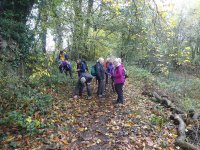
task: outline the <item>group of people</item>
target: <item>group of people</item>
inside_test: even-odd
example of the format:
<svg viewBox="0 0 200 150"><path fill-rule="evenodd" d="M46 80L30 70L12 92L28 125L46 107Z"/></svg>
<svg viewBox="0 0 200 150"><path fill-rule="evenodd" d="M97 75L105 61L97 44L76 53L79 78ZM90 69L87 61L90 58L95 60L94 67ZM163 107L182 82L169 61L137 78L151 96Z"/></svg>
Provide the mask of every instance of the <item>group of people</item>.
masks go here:
<svg viewBox="0 0 200 150"><path fill-rule="evenodd" d="M68 71L70 76L72 78L73 78L72 73L72 66L70 62L69 61L69 56L62 51L61 50L57 58L59 65L59 69L62 74L64 72L67 76Z"/></svg>
<svg viewBox="0 0 200 150"><path fill-rule="evenodd" d="M112 91L117 93L117 98L116 103L123 104L124 100L123 93L123 87L125 82L126 76L126 74L124 66L121 60L121 58L107 58L105 62L103 58L99 58L94 66L92 66L91 71L90 73L87 64L84 60L78 59L77 62L77 69L78 79L74 92L74 97L72 98L77 99L82 96L83 90L86 85L87 93L87 99L91 99L92 98L91 85L93 78L96 78L98 85L97 91L97 95L99 98L103 98L105 96L105 92L108 91L112 90ZM71 78L73 78L72 75L72 67L69 61L68 62L69 57L61 51L58 57L59 57L59 68L62 73L64 69L65 70L69 72ZM63 56L60 55L62 54Z"/></svg>
<svg viewBox="0 0 200 150"><path fill-rule="evenodd" d="M69 60L69 56L62 51L61 50L57 58L59 65L59 69L61 73L65 73L67 75L69 71L69 73L70 77L73 78L72 71L72 66ZM80 74L85 72L89 70L88 69L86 62L84 60L78 59L77 62L77 70L78 76L82 75Z"/></svg>

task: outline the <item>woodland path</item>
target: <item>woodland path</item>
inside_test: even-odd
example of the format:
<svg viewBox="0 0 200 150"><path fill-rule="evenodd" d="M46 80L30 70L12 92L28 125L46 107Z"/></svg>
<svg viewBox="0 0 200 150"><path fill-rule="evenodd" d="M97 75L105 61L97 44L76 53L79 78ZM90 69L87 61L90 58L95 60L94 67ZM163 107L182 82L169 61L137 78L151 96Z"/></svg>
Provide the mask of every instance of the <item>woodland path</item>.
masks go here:
<svg viewBox="0 0 200 150"><path fill-rule="evenodd" d="M68 91L72 91L72 89L61 86L57 92L53 91L52 89L48 89L46 92L50 94L54 97L54 102L50 113L46 114L46 118L42 118L39 114L35 113L35 118L43 121L43 122L47 121L52 126L43 129L43 133L32 137L17 137L25 149L38 149L52 150L56 149L67 150L141 150L154 150L152 149L161 150L168 150L179 149L179 147L175 147L173 143L174 143L176 136L176 127L167 119L171 114L169 110L163 108L158 104L154 103L148 98L141 95L142 92L134 85L130 81L126 83L124 93L125 99L125 103L122 107L115 104L116 94L111 92L107 94L105 99L98 99L94 97L92 100L79 99L75 100L69 98L70 93L66 94Z"/></svg>
<svg viewBox="0 0 200 150"><path fill-rule="evenodd" d="M56 126L56 128L47 130L44 136L41 144L43 149L69 149L106 150L120 149L123 150L146 149L152 150L153 149L180 149L174 146L174 140L176 137L176 130L174 124L167 119L163 119L160 122L159 118L169 117L170 111L163 108L159 105L152 102L147 98L141 95L141 91L128 82L125 87L125 103L122 107L115 104L113 104L117 95L113 93L108 93L105 99L100 99L94 98L91 100L80 99L78 100L68 99L63 95L56 95L57 99L54 104L51 116L52 120ZM62 93L61 89L60 93Z"/></svg>

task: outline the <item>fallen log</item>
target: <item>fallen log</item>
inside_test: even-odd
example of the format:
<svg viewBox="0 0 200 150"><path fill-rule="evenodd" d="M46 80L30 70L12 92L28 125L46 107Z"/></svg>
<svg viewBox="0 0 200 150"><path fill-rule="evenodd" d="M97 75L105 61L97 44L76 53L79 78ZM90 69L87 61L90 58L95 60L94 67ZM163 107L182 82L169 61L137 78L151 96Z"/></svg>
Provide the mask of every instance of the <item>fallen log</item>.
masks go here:
<svg viewBox="0 0 200 150"><path fill-rule="evenodd" d="M184 149L185 150L196 150L200 149L195 146L185 141L186 137L185 131L186 125L182 118L181 119L180 115L175 114L173 118L175 118L173 119L179 123L178 128L178 135L179 135L176 140L175 145L176 145Z"/></svg>
<svg viewBox="0 0 200 150"><path fill-rule="evenodd" d="M153 97L155 97L156 101L169 108L172 108L170 109L174 112L172 113L185 114L185 112L175 106L166 96L164 97L160 96L155 92L153 92Z"/></svg>
<svg viewBox="0 0 200 150"><path fill-rule="evenodd" d="M186 136L185 131L186 125L182 118L181 119L180 115L175 114L174 117L174 118L179 124L178 128L178 132L179 136L178 135L177 141L180 141L185 140Z"/></svg>
<svg viewBox="0 0 200 150"><path fill-rule="evenodd" d="M170 100L169 101L167 97L163 97L159 96L156 92L153 92L153 95L156 99L158 101L162 104L168 107L170 107L170 106L172 103Z"/></svg>
<svg viewBox="0 0 200 150"><path fill-rule="evenodd" d="M160 103L169 108L170 108L173 113L175 113L175 115L170 117L170 119L171 119L177 122L178 126L178 135L179 135L176 140L175 145L179 146L180 147L185 150L199 150L200 148L197 147L192 144L189 143L185 141L186 137L186 135L185 131L186 125L184 121L181 116L185 116L183 115L186 114L184 111L174 105L168 98L169 97L164 96L164 97L161 96L155 92L153 92L153 96L152 100L153 100ZM192 117L194 119L198 118L199 116L194 113Z"/></svg>
<svg viewBox="0 0 200 150"><path fill-rule="evenodd" d="M192 120L196 120L200 119L200 115L196 113L195 112L193 109L189 110L188 115L189 117L190 115L190 118L194 119Z"/></svg>
<svg viewBox="0 0 200 150"><path fill-rule="evenodd" d="M175 115L175 113L178 114L186 114L184 111L177 107L173 104L171 104L171 110Z"/></svg>

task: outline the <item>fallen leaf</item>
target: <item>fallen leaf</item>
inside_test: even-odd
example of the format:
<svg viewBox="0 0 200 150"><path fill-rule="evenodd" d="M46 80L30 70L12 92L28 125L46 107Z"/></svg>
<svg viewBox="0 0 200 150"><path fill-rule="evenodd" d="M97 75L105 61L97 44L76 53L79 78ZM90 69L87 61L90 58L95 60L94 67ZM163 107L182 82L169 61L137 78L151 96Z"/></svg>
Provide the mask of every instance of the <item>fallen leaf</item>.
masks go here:
<svg viewBox="0 0 200 150"><path fill-rule="evenodd" d="M154 144L152 140L148 137L146 139L148 146L151 146L151 148Z"/></svg>
<svg viewBox="0 0 200 150"><path fill-rule="evenodd" d="M62 139L61 141L66 145L70 144L68 143L67 140Z"/></svg>
<svg viewBox="0 0 200 150"><path fill-rule="evenodd" d="M126 123L122 126L127 127L132 127L133 125L133 123L129 122L130 123Z"/></svg>
<svg viewBox="0 0 200 150"><path fill-rule="evenodd" d="M9 135L5 141L5 142L9 142L13 140L15 137L10 135Z"/></svg>
<svg viewBox="0 0 200 150"><path fill-rule="evenodd" d="M85 131L85 128L79 128L79 131Z"/></svg>
<svg viewBox="0 0 200 150"><path fill-rule="evenodd" d="M101 141L100 139L97 139L96 142L97 143L99 144Z"/></svg>
<svg viewBox="0 0 200 150"><path fill-rule="evenodd" d="M111 129L115 131L115 130L119 130L120 127L118 126L113 126Z"/></svg>

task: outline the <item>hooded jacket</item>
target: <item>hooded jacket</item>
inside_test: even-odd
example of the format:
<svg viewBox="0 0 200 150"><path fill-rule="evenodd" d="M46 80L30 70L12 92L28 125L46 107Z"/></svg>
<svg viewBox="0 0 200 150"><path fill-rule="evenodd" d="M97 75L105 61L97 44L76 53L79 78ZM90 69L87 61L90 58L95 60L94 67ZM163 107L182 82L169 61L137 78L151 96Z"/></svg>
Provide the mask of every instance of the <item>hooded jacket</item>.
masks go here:
<svg viewBox="0 0 200 150"><path fill-rule="evenodd" d="M122 64L121 64L115 68L114 71L113 75L114 79L114 83L117 84L124 83L125 81L125 73L124 68Z"/></svg>

